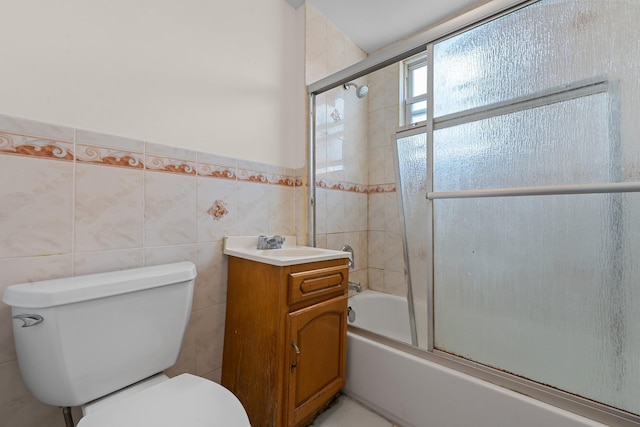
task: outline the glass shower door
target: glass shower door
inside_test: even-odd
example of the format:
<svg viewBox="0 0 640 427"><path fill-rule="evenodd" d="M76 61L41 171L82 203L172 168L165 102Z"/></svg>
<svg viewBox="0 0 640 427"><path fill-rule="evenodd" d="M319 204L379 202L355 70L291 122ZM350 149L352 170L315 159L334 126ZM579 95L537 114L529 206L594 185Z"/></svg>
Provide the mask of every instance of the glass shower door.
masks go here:
<svg viewBox="0 0 640 427"><path fill-rule="evenodd" d="M640 182L639 123L634 116L640 108L640 93L637 77L640 67L637 41L640 36L635 20L640 16L640 5L610 1L542 1L434 46L433 191L432 195L433 221L434 348L634 413L640 413L640 282L640 227L635 219L640 215L640 193L624 191L624 185Z"/></svg>

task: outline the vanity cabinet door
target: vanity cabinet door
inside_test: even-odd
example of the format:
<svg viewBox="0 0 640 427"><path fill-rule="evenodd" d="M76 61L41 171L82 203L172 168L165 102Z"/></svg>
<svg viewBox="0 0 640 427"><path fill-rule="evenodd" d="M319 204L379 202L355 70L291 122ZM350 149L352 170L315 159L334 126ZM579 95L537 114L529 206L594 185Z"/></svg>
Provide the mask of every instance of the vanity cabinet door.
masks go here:
<svg viewBox="0 0 640 427"><path fill-rule="evenodd" d="M345 385L346 370L347 296L344 295L289 313L287 320L287 335L289 381L286 406L288 426L294 426L316 411L330 400Z"/></svg>

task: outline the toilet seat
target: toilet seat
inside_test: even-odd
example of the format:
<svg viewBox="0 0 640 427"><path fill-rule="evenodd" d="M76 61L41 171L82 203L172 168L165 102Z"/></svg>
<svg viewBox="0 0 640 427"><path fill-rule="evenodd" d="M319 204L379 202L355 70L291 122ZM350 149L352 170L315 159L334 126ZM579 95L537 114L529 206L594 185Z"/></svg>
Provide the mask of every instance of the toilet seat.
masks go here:
<svg viewBox="0 0 640 427"><path fill-rule="evenodd" d="M182 374L93 411L80 420L76 427L143 427L147 426L162 427L184 426L189 427L211 427L215 426L234 427L251 427L247 415L239 400L229 391L217 383L189 374Z"/></svg>

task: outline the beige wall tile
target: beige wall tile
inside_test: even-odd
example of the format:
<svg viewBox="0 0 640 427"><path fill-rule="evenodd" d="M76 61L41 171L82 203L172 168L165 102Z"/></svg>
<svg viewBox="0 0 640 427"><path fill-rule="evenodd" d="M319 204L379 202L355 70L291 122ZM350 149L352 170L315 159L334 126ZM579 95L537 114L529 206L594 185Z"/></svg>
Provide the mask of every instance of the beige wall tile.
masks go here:
<svg viewBox="0 0 640 427"><path fill-rule="evenodd" d="M86 164L76 164L75 251L89 251L143 247L143 171L119 167L97 166Z"/></svg>
<svg viewBox="0 0 640 427"><path fill-rule="evenodd" d="M17 361L0 363L0 419L3 427L31 427L64 425L63 416L61 410L54 406L46 405L38 401L27 389L22 380Z"/></svg>
<svg viewBox="0 0 640 427"><path fill-rule="evenodd" d="M198 272L194 294L194 309L196 310L226 303L227 277L228 267L228 259L222 252L223 244L222 240L217 242L211 242L199 243L197 247L197 260L196 264Z"/></svg>
<svg viewBox="0 0 640 427"><path fill-rule="evenodd" d="M0 155L0 239L0 257L42 256L71 252L73 197L73 162L59 161L4 155Z"/></svg>
<svg viewBox="0 0 640 427"><path fill-rule="evenodd" d="M237 189L237 182L233 180L218 179L198 176L197 181L197 222L198 242L214 241L218 241L222 240L224 236L237 234L237 218L238 214L237 201L238 196Z"/></svg>
<svg viewBox="0 0 640 427"><path fill-rule="evenodd" d="M130 249L102 251L82 252L76 252L74 255L74 276L92 274L120 270L143 267L144 263L144 250L141 248Z"/></svg>
<svg viewBox="0 0 640 427"><path fill-rule="evenodd" d="M222 304L195 311L196 345L196 375L202 375L222 367L222 359L224 339L225 305Z"/></svg>
<svg viewBox="0 0 640 427"><path fill-rule="evenodd" d="M2 295L6 287L12 285L30 282L57 278L68 277L72 275L72 257L69 253L65 255L47 256L43 256L23 258L6 258L0 259L0 295ZM12 330L13 326L13 322L11 319L11 308L7 305L0 302L0 363L10 361L16 359L15 349ZM0 382L0 393L2 388L2 382Z"/></svg>
<svg viewBox="0 0 640 427"><path fill-rule="evenodd" d="M197 238L196 207L197 203L196 192L197 181L195 176L183 175L171 173L154 172L146 171L145 178L144 209L145 213L145 246L158 246L195 243Z"/></svg>
<svg viewBox="0 0 640 427"><path fill-rule="evenodd" d="M144 252L145 266L150 266L169 263L185 261L189 261L196 264L197 256L197 244L184 244L182 245L176 245L153 247L149 247L145 248Z"/></svg>

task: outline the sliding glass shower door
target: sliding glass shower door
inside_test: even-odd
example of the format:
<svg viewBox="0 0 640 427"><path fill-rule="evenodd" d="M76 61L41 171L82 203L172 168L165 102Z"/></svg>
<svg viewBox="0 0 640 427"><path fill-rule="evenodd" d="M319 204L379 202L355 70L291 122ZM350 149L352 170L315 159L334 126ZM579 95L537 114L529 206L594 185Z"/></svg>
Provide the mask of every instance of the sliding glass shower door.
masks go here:
<svg viewBox="0 0 640 427"><path fill-rule="evenodd" d="M640 179L640 129L636 115L640 108L640 57L639 4L619 1L543 1L435 45L433 59L434 104L432 188L429 195L433 216L433 248L434 348L637 414L640 410L640 268L640 193L628 192Z"/></svg>

